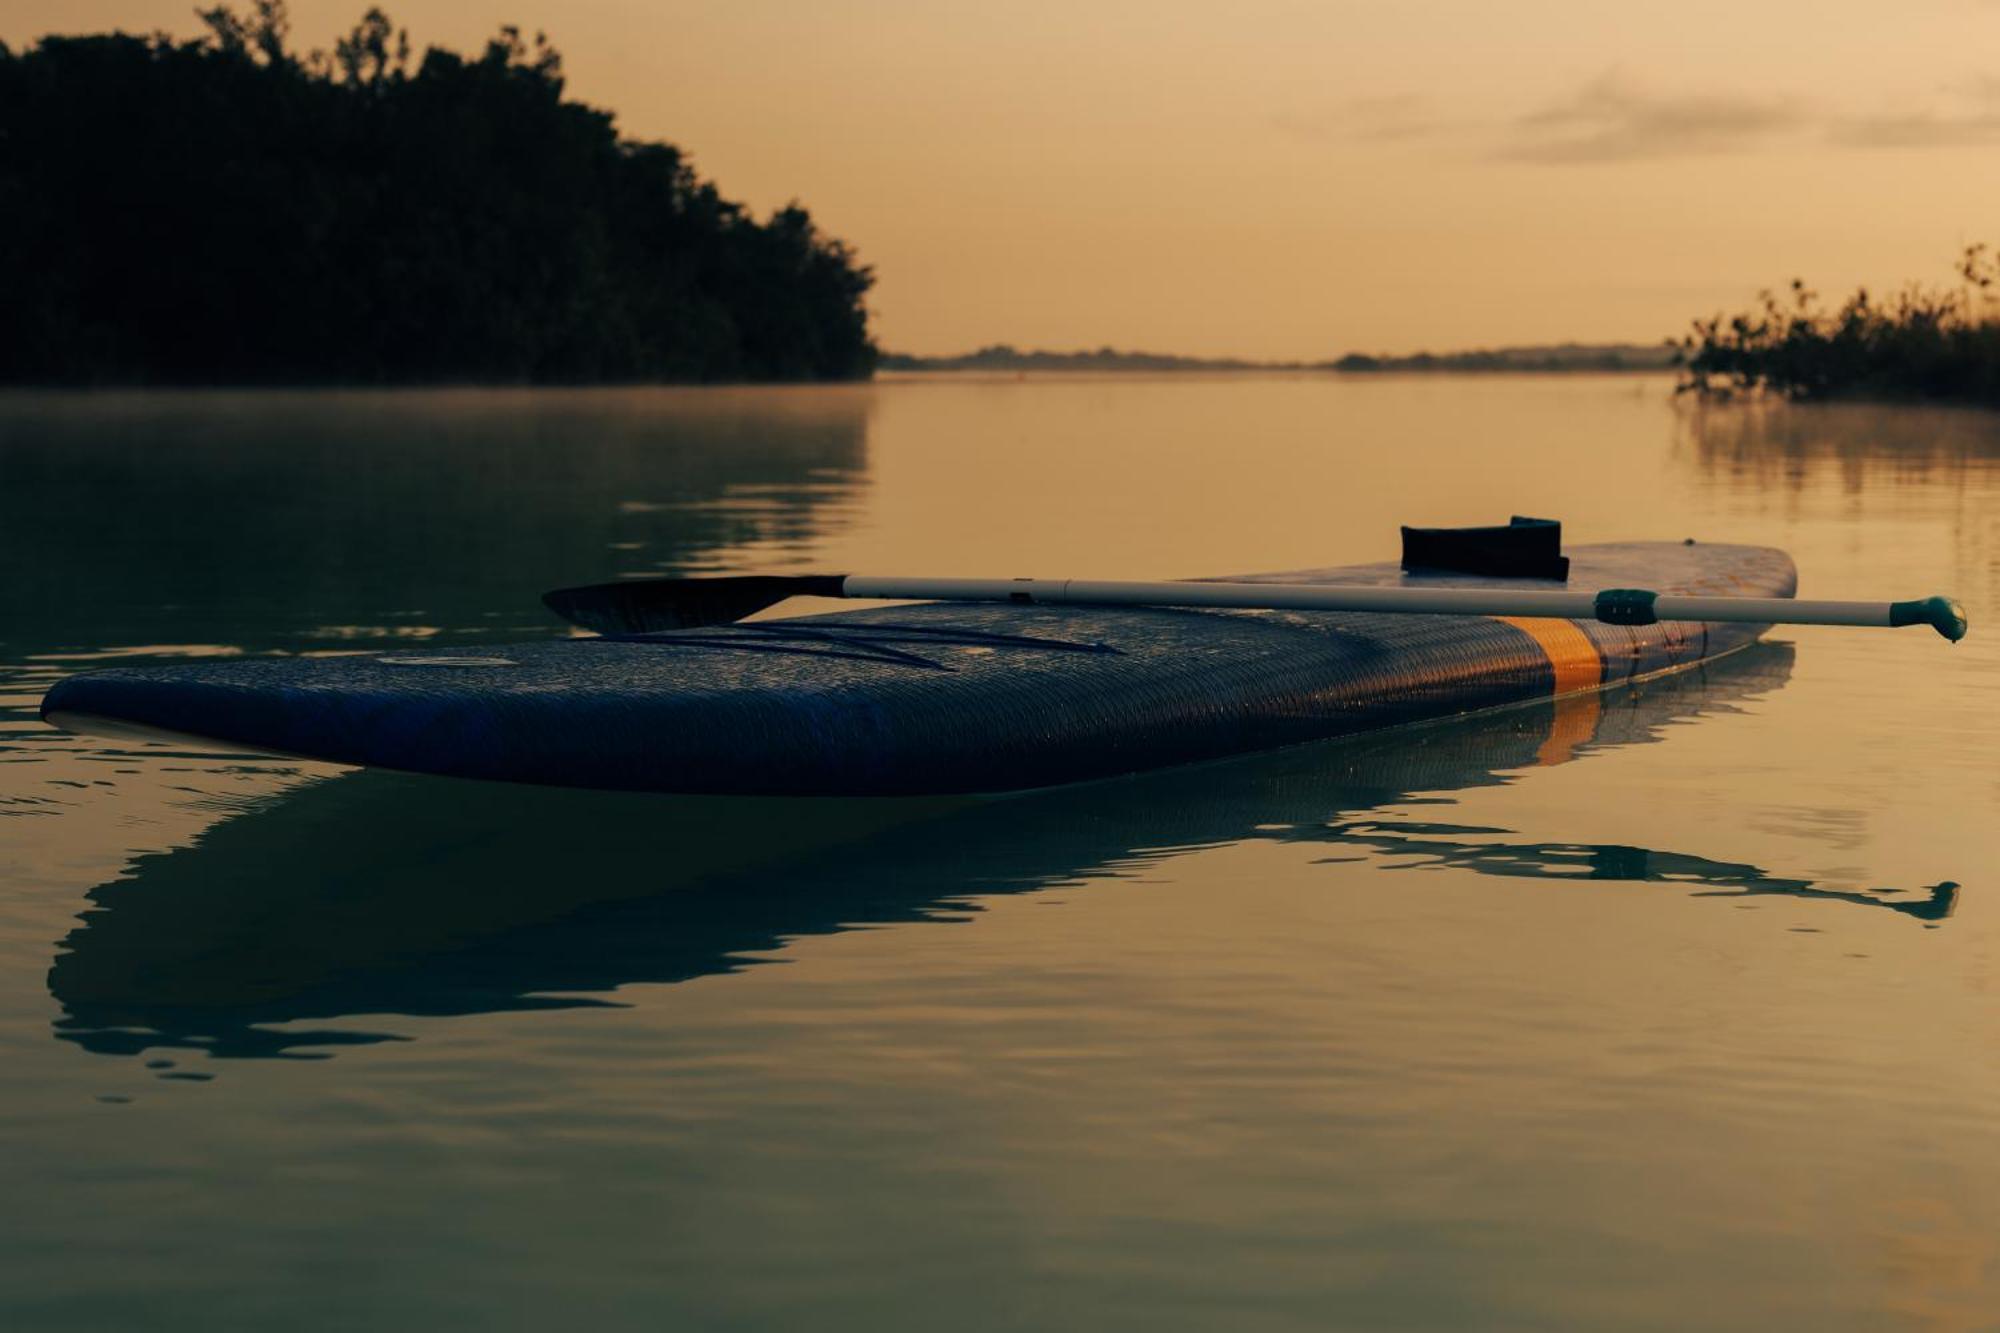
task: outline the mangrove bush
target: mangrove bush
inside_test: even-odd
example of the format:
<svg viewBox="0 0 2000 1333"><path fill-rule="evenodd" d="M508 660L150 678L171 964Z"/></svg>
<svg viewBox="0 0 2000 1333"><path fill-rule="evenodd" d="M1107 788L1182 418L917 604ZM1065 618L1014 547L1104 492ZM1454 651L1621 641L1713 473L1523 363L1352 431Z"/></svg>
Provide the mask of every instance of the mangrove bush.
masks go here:
<svg viewBox="0 0 2000 1333"><path fill-rule="evenodd" d="M1835 309L1824 308L1815 292L1796 279L1786 293L1763 292L1756 307L1741 314L1696 320L1691 335L1681 341L1683 368L1681 390L1709 396L1761 391L1801 400L1853 397L1953 400L2000 406L2000 325L1988 295L2000 273L2000 260L1984 245L1970 247L1960 258L1958 288L1909 287L1883 303L1860 289Z"/></svg>
<svg viewBox="0 0 2000 1333"><path fill-rule="evenodd" d="M119 34L45 38L19 53L0 48L0 381L147 383L820 380L867 376L875 359L863 302L872 275L796 203L759 220L699 176L676 146L620 138L610 113L565 98L560 56L544 39L507 28L471 58L434 47L413 59L408 37L374 9L330 52L294 53L283 0L257 0L243 15L224 5L205 11L199 40Z"/></svg>

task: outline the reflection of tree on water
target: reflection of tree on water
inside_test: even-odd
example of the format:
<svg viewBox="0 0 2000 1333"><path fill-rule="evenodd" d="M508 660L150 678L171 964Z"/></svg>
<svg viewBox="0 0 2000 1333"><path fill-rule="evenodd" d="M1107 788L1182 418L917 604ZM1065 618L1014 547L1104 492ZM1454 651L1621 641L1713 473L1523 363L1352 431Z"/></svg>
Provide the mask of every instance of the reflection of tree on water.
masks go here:
<svg viewBox="0 0 2000 1333"><path fill-rule="evenodd" d="M1979 614L2000 559L1999 533L1989 521L1995 497L2000 497L2000 413L1991 409L1880 404L1753 402L1684 408L1676 414L1674 454L1678 463L1691 467L1714 505L1788 523L1808 519L1840 534L1847 545L1864 533L1875 538L1878 552L1896 550L1896 524L1923 524L1946 534L1953 563L1947 586ZM1925 579L1940 575L1941 567L1922 571Z"/></svg>
<svg viewBox="0 0 2000 1333"><path fill-rule="evenodd" d="M1730 711L1735 701L1780 687L1790 673L1790 648L1763 644L1706 669L1629 690L1237 761L999 801L694 800L507 787L366 773L336 779L215 827L192 847L136 860L129 875L100 886L49 974L63 1038L107 1054L184 1045L227 1056L272 1056L392 1038L375 1028L276 1029L273 1025L362 1014L456 1015L507 1010L602 1005L617 987L734 972L794 939L878 923L936 920L963 912L967 896L1028 891L1082 878L1119 876L1194 849L1256 839L1332 842L1397 864L1411 851L1503 874L1573 878L1581 857L1595 880L1689 884L1697 891L1834 899L1934 920L1950 908L1948 885L1918 905L1890 893L1839 892L1698 856L1635 849L1436 841L1435 829L1354 818L1412 796L1520 781L1520 770L1661 739L1669 723Z"/></svg>
<svg viewBox="0 0 2000 1333"><path fill-rule="evenodd" d="M699 566L720 550L803 543L842 523L864 478L868 401L865 390L807 389L787 394L659 390L196 395L15 396L0 402L0 562L36 576L0 583L0 623L8 627L8 654L138 644L221 644L256 650L359 646L414 630L440 635L561 632L539 609L539 592L556 584Z"/></svg>
<svg viewBox="0 0 2000 1333"><path fill-rule="evenodd" d="M1931 482L2000 469L2000 414L1987 409L1849 403L1817 404L1753 403L1684 406L1676 415L1676 450L1704 472L1722 474L1758 489L1797 492L1837 475L1842 491L1859 492L1871 478Z"/></svg>

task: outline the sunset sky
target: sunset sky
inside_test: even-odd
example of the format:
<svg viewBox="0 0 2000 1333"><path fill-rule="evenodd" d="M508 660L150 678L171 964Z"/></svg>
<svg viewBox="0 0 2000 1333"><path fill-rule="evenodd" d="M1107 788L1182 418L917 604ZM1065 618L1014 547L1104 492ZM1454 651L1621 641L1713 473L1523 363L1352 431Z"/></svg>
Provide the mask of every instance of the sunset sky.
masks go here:
<svg viewBox="0 0 2000 1333"><path fill-rule="evenodd" d="M1829 292L1947 279L1964 243L2000 239L2000 2L1967 1L1624 4L1177 2L1170 0L873 1L397 0L384 6L416 43L474 49L504 21L546 30L565 58L570 95L614 110L626 135L676 142L726 194L763 210L796 196L878 270L876 336L889 349L941 354L991 342L1290 358L1578 339L1652 341L1797 274ZM197 31L191 0L0 0L0 37L16 48L49 31ZM297 47L328 46L366 7L362 0L292 0Z"/></svg>

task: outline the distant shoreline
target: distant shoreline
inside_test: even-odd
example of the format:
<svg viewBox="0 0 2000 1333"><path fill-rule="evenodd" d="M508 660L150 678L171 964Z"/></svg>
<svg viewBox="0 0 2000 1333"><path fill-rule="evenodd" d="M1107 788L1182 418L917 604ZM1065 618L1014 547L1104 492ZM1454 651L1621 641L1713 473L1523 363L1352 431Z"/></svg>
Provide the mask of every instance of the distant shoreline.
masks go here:
<svg viewBox="0 0 2000 1333"><path fill-rule="evenodd" d="M1264 361L1235 358L1206 358L1104 348L1091 351L1023 350L1001 343L956 356L929 356L884 352L877 362L878 371L1097 372L1299 372L1354 374L1397 373L1504 373L1665 372L1678 367L1678 350L1670 345L1565 343L1398 356L1349 353L1335 359L1316 361Z"/></svg>

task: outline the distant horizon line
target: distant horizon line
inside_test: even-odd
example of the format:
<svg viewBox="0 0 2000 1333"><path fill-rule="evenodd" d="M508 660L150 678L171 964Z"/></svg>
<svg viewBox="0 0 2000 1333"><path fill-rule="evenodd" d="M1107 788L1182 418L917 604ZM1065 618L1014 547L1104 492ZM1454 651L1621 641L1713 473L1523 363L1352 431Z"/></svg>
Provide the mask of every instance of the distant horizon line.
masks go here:
<svg viewBox="0 0 2000 1333"><path fill-rule="evenodd" d="M879 370L969 369L1324 370L1355 372L1407 369L1664 370L1679 365L1680 347L1668 338L1655 343L1568 341L1402 354L1347 352L1335 357L1275 359L1229 356L1200 356L1110 347L1061 351L1043 348L1021 348L1006 342L990 343L966 353L927 354L882 350L876 365Z"/></svg>

